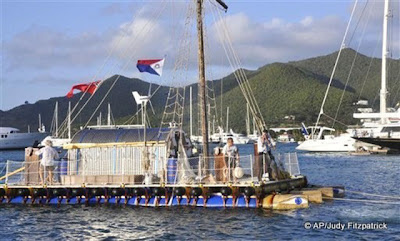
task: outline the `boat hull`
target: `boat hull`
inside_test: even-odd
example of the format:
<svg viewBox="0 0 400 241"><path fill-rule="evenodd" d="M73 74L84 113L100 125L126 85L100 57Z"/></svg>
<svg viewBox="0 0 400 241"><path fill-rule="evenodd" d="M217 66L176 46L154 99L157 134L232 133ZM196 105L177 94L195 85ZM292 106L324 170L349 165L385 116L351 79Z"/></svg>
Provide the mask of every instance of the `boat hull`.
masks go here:
<svg viewBox="0 0 400 241"><path fill-rule="evenodd" d="M358 138L353 138L359 141L376 145L383 147L385 147L398 151L400 151L400 138L377 138L365 137L362 137Z"/></svg>
<svg viewBox="0 0 400 241"><path fill-rule="evenodd" d="M27 147L34 146L35 143L40 144L43 139L50 134L48 133L44 133L39 132L35 133L18 133L8 134L7 138L1 138L0 141L0 150L6 150L23 149Z"/></svg>
<svg viewBox="0 0 400 241"><path fill-rule="evenodd" d="M301 143L296 149L299 150L313 152L352 152L356 151L356 147L354 146L355 142L355 140L349 137L338 137L330 139L329 139L307 140Z"/></svg>

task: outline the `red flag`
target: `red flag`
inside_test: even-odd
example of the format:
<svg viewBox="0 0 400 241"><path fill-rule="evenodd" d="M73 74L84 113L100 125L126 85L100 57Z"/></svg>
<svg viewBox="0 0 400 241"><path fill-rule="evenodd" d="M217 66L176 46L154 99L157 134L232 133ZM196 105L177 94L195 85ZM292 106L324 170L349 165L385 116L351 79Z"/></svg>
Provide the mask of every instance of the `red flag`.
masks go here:
<svg viewBox="0 0 400 241"><path fill-rule="evenodd" d="M81 91L82 92L86 92L92 94L95 92L98 86L101 81L95 81L97 82L93 82L85 84L80 84L74 85L71 89L67 94L67 98L72 98L74 94L73 93L74 90L76 89Z"/></svg>

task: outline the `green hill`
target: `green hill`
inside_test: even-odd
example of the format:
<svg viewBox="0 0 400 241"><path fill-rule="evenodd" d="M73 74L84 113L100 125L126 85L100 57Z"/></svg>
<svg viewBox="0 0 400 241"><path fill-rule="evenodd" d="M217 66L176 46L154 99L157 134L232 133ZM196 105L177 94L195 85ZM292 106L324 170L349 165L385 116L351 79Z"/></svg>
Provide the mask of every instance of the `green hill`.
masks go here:
<svg viewBox="0 0 400 241"><path fill-rule="evenodd" d="M381 76L381 59L368 57L351 49L343 49L334 77L334 84L338 84L345 85L348 79L348 86L356 91L357 95L369 100L376 108L379 104L379 95ZM330 77L338 52L334 52L334 53L327 55L294 62L289 62L289 64L322 76ZM388 103L395 105L399 99L399 95L400 75L400 60L388 59L387 81L388 83L389 99ZM354 67L351 69L354 60Z"/></svg>

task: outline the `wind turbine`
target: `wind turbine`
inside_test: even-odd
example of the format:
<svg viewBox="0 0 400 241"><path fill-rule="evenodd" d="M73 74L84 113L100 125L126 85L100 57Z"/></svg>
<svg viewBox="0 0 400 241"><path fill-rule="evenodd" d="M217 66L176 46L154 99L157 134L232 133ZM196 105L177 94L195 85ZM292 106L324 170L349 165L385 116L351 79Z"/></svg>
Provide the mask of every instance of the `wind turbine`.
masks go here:
<svg viewBox="0 0 400 241"><path fill-rule="evenodd" d="M135 100L138 106L141 105L142 119L142 123L145 127L146 119L146 108L148 102L154 115L155 113L155 112L152 104L150 100L151 96L149 95L145 96L141 96L137 91L133 91L132 93Z"/></svg>

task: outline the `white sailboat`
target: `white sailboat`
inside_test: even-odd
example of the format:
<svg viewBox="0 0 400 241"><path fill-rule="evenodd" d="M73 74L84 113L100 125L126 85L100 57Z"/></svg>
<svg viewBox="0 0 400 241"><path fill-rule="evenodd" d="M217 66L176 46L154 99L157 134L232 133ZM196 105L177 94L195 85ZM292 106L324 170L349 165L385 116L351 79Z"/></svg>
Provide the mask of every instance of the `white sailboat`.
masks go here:
<svg viewBox="0 0 400 241"><path fill-rule="evenodd" d="M45 146L46 141L50 140L53 144L53 147L61 148L64 145L70 143L71 139L71 119L70 115L71 111L71 104L69 101L68 112L68 117L67 115L68 121L68 136L67 138L63 138L59 136L58 119L58 102L56 102L55 107L53 120L54 128L54 132L50 135L46 136L40 144L40 146Z"/></svg>
<svg viewBox="0 0 400 241"><path fill-rule="evenodd" d="M353 137L357 136L357 133L371 133L378 132L382 129L382 125L385 125L389 123L391 119L398 120L400 117L400 112L396 111L388 111L387 104L387 97L388 93L387 88L387 59L389 55L388 46L388 18L390 17L389 4L389 0L385 0L384 5L383 25L382 48L381 84L380 97L380 112L376 113L370 112L354 113L353 118L364 120L363 126L361 128L349 129L345 133L338 136L323 134L327 132L327 131L333 133L335 130L331 128L323 127L318 126L321 117L324 113L324 105L330 88L340 55L343 47L340 50L324 97L315 127L311 130L311 135L306 136L306 140L299 145L296 149L305 151L324 152L351 152L356 151L357 146L361 146L364 144L357 143ZM343 46L349 28L348 24L341 46ZM356 4L353 9L353 15ZM350 25L351 18L349 22Z"/></svg>

